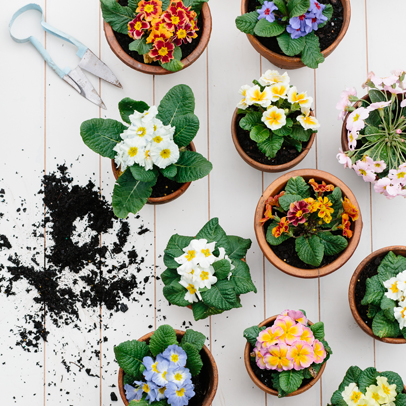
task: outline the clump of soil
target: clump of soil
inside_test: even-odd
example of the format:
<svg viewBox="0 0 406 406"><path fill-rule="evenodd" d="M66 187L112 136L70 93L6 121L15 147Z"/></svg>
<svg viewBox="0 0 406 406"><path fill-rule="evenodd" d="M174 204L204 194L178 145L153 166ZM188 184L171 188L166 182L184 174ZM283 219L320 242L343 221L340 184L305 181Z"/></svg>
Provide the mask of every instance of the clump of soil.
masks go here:
<svg viewBox="0 0 406 406"><path fill-rule="evenodd" d="M344 13L342 4L340 0L317 0L321 3L326 5L329 4L333 6L333 13L332 17L323 28L321 28L314 32L319 39L321 52L323 51L333 44L339 35L343 24ZM256 36L260 43L273 52L284 55L279 46L276 37L262 37ZM249 0L248 7L248 12L255 11L260 4L258 0Z"/></svg>
<svg viewBox="0 0 406 406"><path fill-rule="evenodd" d="M151 197L153 198L157 198L166 196L175 192L179 189L185 184L183 183L179 183L166 178L160 174L158 177L157 183L155 185L152 189L152 192Z"/></svg>
<svg viewBox="0 0 406 406"><path fill-rule="evenodd" d="M201 12L197 21L197 26L199 30L196 32L198 36L190 43L182 44L180 47L182 51L182 59L186 58L196 49L200 42L203 29L203 17ZM124 51L132 58L141 63L145 63L143 55L139 55L137 52L129 50L129 46L134 40L134 39L125 34L114 32L114 34L119 44ZM118 0L119 4L123 6L128 6L128 0ZM158 61L147 64L153 66L160 66Z"/></svg>

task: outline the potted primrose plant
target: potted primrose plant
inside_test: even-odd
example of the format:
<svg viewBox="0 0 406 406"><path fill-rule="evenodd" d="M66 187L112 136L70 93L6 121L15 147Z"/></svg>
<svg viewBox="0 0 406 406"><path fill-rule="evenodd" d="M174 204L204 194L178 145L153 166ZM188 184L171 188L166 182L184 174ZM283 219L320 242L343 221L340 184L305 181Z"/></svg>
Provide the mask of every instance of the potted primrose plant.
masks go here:
<svg viewBox="0 0 406 406"><path fill-rule="evenodd" d="M255 384L265 392L279 397L299 395L312 387L321 377L332 351L325 339L324 322L313 323L308 320L304 311L286 310L279 315L269 318L258 325L244 330L244 336L247 340L244 353L244 361L249 375Z"/></svg>
<svg viewBox="0 0 406 406"><path fill-rule="evenodd" d="M299 93L296 87L290 85L290 79L287 73L281 74L274 70L268 70L257 80L252 81L254 86L245 85L241 87L239 92L243 97L238 104L233 116L231 129L234 144L238 152L245 162L256 169L267 172L278 172L288 170L295 166L304 159L313 144L317 130L320 125L310 109L313 99L305 92Z"/></svg>
<svg viewBox="0 0 406 406"><path fill-rule="evenodd" d="M349 0L332 1L326 0L242 0L241 7L241 16L237 17L236 22L237 28L246 34L251 44L259 53L273 64L283 69L294 69L306 66L315 69L336 48L343 38L349 26L351 11Z"/></svg>
<svg viewBox="0 0 406 406"><path fill-rule="evenodd" d="M352 169L367 182L371 182L374 186L375 191L391 199L397 196L406 196L406 145L405 141L406 125L405 72L400 71L393 71L391 76L384 78L376 76L373 72L369 73L367 81L363 86L368 88L368 94L359 99L354 88L347 88L342 94L337 107L340 111L339 119L344 119L341 138L342 149L337 156L338 161L346 167Z"/></svg>
<svg viewBox="0 0 406 406"><path fill-rule="evenodd" d="M194 237L182 236L176 234L171 237L164 252L164 263L168 268L162 273L161 277L164 284L163 293L166 299L172 304L179 306L192 308L195 320L204 319L211 315L219 314L225 311L241 307L240 295L251 292L258 292L252 281L249 268L244 259L251 244L251 240L235 236L227 235L219 224L217 218L212 218Z"/></svg>
<svg viewBox="0 0 406 406"><path fill-rule="evenodd" d="M98 118L83 122L80 130L84 143L95 152L114 161L117 167L115 174L118 178L114 188L112 202L114 212L117 217L124 218L131 212L136 213L148 202L155 204L170 201L182 194L192 181L205 177L212 170L212 164L200 154L196 152L192 142L199 128L199 120L194 113L195 101L193 91L187 85L177 85L167 92L158 107L150 107L144 102L125 98L119 104L120 115L125 124L115 120ZM150 200L150 196L161 199Z"/></svg>
<svg viewBox="0 0 406 406"><path fill-rule="evenodd" d="M406 404L406 399L405 388L402 379L397 373L390 371L379 372L375 368L371 367L362 370L357 366L351 366L347 371L343 380L340 385L338 390L334 392L331 398L329 406L335 406L372 405L376 406L383 405L402 405Z"/></svg>
<svg viewBox="0 0 406 406"><path fill-rule="evenodd" d="M364 259L354 272L349 286L349 302L352 313L359 326L369 335L386 343L399 344L406 344L406 246L391 246L375 251Z"/></svg>
<svg viewBox="0 0 406 406"><path fill-rule="evenodd" d="M133 69L149 74L162 75L176 72L189 66L197 60L206 48L210 39L212 23L210 10L206 0L100 0L107 42L112 50L120 60Z"/></svg>
<svg viewBox="0 0 406 406"><path fill-rule="evenodd" d="M355 197L348 187L337 178L330 174L319 170L306 169L291 172L284 175L272 183L265 191L260 199L256 209L254 227L259 246L269 261L280 270L291 275L306 278L313 278L326 275L338 269L348 261L358 245L362 228L362 222L359 207Z"/></svg>
<svg viewBox="0 0 406 406"><path fill-rule="evenodd" d="M154 332L145 335L138 340L126 341L114 347L115 357L120 367L119 371L118 384L121 397L125 405L136 406L154 405L159 406L184 406L191 404L198 406L210 406L215 396L218 384L218 373L215 361L210 352L204 344L206 337L202 334L191 329L184 331L174 330L170 325L162 325Z"/></svg>

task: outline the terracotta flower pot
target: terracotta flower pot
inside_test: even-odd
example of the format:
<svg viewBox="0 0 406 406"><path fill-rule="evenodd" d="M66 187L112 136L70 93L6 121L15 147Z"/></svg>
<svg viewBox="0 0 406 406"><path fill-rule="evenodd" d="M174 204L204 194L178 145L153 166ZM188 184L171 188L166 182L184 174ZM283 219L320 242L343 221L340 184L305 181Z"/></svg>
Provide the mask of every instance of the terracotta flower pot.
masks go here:
<svg viewBox="0 0 406 406"><path fill-rule="evenodd" d="M260 54L274 65L280 68L287 69L297 69L305 66L299 57L291 57L273 52L260 43L257 37L247 34L247 36L251 44ZM323 56L326 57L332 53L344 37L348 29L351 16L351 11L350 0L340 0L343 6L343 24L340 33L336 39L329 47L322 51ZM241 5L241 13L244 14L248 12L248 6L249 0L242 0Z"/></svg>
<svg viewBox="0 0 406 406"><path fill-rule="evenodd" d="M309 140L307 147L303 149L301 153L295 158L291 161L284 164L276 165L269 165L258 162L248 156L241 146L238 139L237 134L238 123L237 122L238 113L238 109L235 109L232 119L231 130L233 142L237 151L241 157L247 164L256 169L265 172L280 172L288 170L296 166L305 158L312 146L316 136L316 133L313 133ZM313 112L310 114L313 115Z"/></svg>
<svg viewBox="0 0 406 406"><path fill-rule="evenodd" d="M187 182L182 185L179 189L172 193L166 196L153 198L153 197L148 198L147 204L158 205L168 203L176 199L182 195L189 187L191 183L192 182ZM111 162L113 173L116 180L118 179L119 175L119 171L116 166L114 161L112 158ZM189 145L191 151L197 152L196 151L195 145L192 141Z"/></svg>
<svg viewBox="0 0 406 406"><path fill-rule="evenodd" d="M149 74L158 75L164 75L174 73L174 72L169 71L160 66L155 66L139 62L131 57L119 44L110 25L104 21L104 29L107 41L114 54L123 62L128 66L138 71ZM212 25L212 21L210 9L206 2L203 6L201 13L203 18L203 27L200 28L199 35L200 39L199 43L192 53L181 61L184 66L183 70L195 62L205 50L208 44L211 35Z"/></svg>
<svg viewBox="0 0 406 406"><path fill-rule="evenodd" d="M278 391L270 388L261 382L257 377L253 371L250 364L250 353L251 345L247 342L245 346L244 353L244 360L247 371L249 375L252 380L260 389L269 394L276 396L278 396ZM308 390L318 382L322 375L326 367L326 363L324 363L316 377L311 381L307 384L301 387L297 390L287 395L286 397L296 396ZM267 326L271 326L275 320L276 320L277 316L272 316L259 324L259 327ZM309 325L312 325L313 323L309 321Z"/></svg>
<svg viewBox="0 0 406 406"><path fill-rule="evenodd" d="M204 365L209 365L209 387L205 398L203 402L200 406L210 406L216 394L217 389L218 385L218 370L214 359L211 353L205 345L200 353ZM119 392L124 404L127 406L130 404L126 398L123 381L124 373L123 369L119 368L118 382ZM150 332L137 340L141 342L145 342L149 343L151 337L154 332ZM179 341L182 338L186 331L175 330Z"/></svg>
<svg viewBox="0 0 406 406"><path fill-rule="evenodd" d="M349 287L349 291L348 295L350 308L353 316L356 321L363 331L372 337L383 342L393 344L406 344L406 340L403 338L393 338L387 337L381 338L373 334L372 329L364 322L359 313L356 304L355 294L356 286L362 273L367 265L378 257L384 257L389 251L393 251L397 255L401 255L406 257L406 246L389 246L375 251L368 256L359 264L354 273L351 279Z"/></svg>
<svg viewBox="0 0 406 406"><path fill-rule="evenodd" d="M363 225L362 218L358 203L354 195L348 187L338 178L326 172L315 169L302 169L287 173L277 179L265 190L258 203L255 214L254 225L257 240L261 249L268 260L276 267L282 271L290 275L303 278L313 278L325 276L335 271L343 266L353 254L358 245L360 238ZM349 242L348 246L342 252L338 258L329 264L316 269L305 269L293 267L282 260L274 253L271 247L266 240L266 234L264 226L260 226L260 221L263 217L266 201L269 197L277 194L284 189L289 179L297 176L301 176L307 181L314 178L316 182L320 182L324 180L327 184L332 184L340 188L344 197L347 197L359 212L359 219L352 223L351 228L353 235Z"/></svg>

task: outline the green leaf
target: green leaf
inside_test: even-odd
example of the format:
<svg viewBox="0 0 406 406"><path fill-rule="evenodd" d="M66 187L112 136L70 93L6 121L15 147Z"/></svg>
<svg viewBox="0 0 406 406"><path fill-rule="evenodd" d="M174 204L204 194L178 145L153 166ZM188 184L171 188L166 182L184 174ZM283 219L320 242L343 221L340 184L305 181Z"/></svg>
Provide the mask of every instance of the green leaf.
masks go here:
<svg viewBox="0 0 406 406"><path fill-rule="evenodd" d="M276 135L281 136L283 136L282 137L290 135L292 132L292 128L287 126L284 126L279 129L271 131Z"/></svg>
<svg viewBox="0 0 406 406"><path fill-rule="evenodd" d="M124 374L123 380L123 384L126 385L126 384L133 385L135 378L127 374Z"/></svg>
<svg viewBox="0 0 406 406"><path fill-rule="evenodd" d="M284 0L274 0L274 3L280 12L285 15L288 15L288 10L287 8Z"/></svg>
<svg viewBox="0 0 406 406"><path fill-rule="evenodd" d="M320 63L324 62L324 58L325 59L320 50L320 46L318 38L313 31L305 36L306 43L301 55L301 59L304 64L312 69L316 69Z"/></svg>
<svg viewBox="0 0 406 406"><path fill-rule="evenodd" d="M262 37L272 37L277 36L284 32L285 30L285 26L278 23L280 22L276 21L275 21L271 23L264 18L259 20L255 26L254 31L255 35Z"/></svg>
<svg viewBox="0 0 406 406"><path fill-rule="evenodd" d="M329 232L319 232L317 235L324 246L324 254L327 256L335 255L343 251L348 245L347 239L339 235L334 235Z"/></svg>
<svg viewBox="0 0 406 406"><path fill-rule="evenodd" d="M81 124L80 133L83 140L86 145L95 152L104 157L115 159L116 153L113 149L116 145L122 141L122 140L120 135L128 128L117 120L97 118L99 119L92 119L85 121Z"/></svg>
<svg viewBox="0 0 406 406"><path fill-rule="evenodd" d="M182 116L176 116L172 122L172 126L174 126L176 130L173 138L175 143L180 147L184 146L188 146L195 137L199 129L200 125L198 117L193 113L189 113Z"/></svg>
<svg viewBox="0 0 406 406"><path fill-rule="evenodd" d="M245 294L251 292L257 293L257 290L254 284L253 284L251 276L248 265L244 261L238 260L240 261L236 261L236 266L232 273L230 280L233 283L236 294L239 295Z"/></svg>
<svg viewBox="0 0 406 406"><path fill-rule="evenodd" d="M296 195L300 195L302 199L304 199L310 197L310 188L309 186L302 177L298 176L290 178L286 185L285 189L285 193L287 194Z"/></svg>
<svg viewBox="0 0 406 406"><path fill-rule="evenodd" d="M120 218L125 218L130 212L135 214L145 205L152 192L152 187L155 185L156 181L147 182L143 182L135 179L129 169L127 169L118 179L114 187L112 201L113 210L115 215Z"/></svg>
<svg viewBox="0 0 406 406"><path fill-rule="evenodd" d="M215 271L215 275L219 281L227 278L231 270L231 266L230 262L226 259L222 259L213 263L212 265Z"/></svg>
<svg viewBox="0 0 406 406"><path fill-rule="evenodd" d="M288 394L293 392L297 390L301 385L303 380L303 370L297 371L293 369L289 371L284 371L280 372L279 377L279 382L282 389L283 390Z"/></svg>
<svg viewBox="0 0 406 406"><path fill-rule="evenodd" d="M393 309L398 306L394 300L390 299L384 295L382 298L380 305L381 309L384 310L391 310L393 314Z"/></svg>
<svg viewBox="0 0 406 406"><path fill-rule="evenodd" d="M371 367L367 368L363 371L362 372L359 377L358 386L361 392L364 394L366 393L366 389L371 385L376 385L376 379L379 374L375 368Z"/></svg>
<svg viewBox="0 0 406 406"><path fill-rule="evenodd" d="M406 268L406 258L400 255L396 256L391 250L384 258L378 268L378 277L382 284L386 281L393 277L395 277L398 273L403 272Z"/></svg>
<svg viewBox="0 0 406 406"><path fill-rule="evenodd" d="M219 314L223 312L223 310L216 309L212 307L210 307L204 303L202 302L196 302L192 304L193 316L196 321L207 318L211 315Z"/></svg>
<svg viewBox="0 0 406 406"><path fill-rule="evenodd" d="M134 400L131 401L128 406L150 406L150 403L145 398L143 398L138 401ZM154 406L168 406L168 404L165 399L160 401L155 401L152 403L151 404Z"/></svg>
<svg viewBox="0 0 406 406"><path fill-rule="evenodd" d="M341 406L341 403L343 406L347 406L347 404L344 400L342 396L342 391L336 390L333 394L330 401L333 405L339 405ZM343 402L345 403L342 403Z"/></svg>
<svg viewBox="0 0 406 406"><path fill-rule="evenodd" d="M316 235L312 235L309 239L303 236L298 237L295 241L295 249L300 259L307 264L317 267L319 266L323 258L324 254L324 246Z"/></svg>
<svg viewBox="0 0 406 406"><path fill-rule="evenodd" d="M178 85L173 87L172 87L162 99L158 107L158 111L157 118L161 120L165 126L173 123L171 122L177 117L185 115L189 113L194 113L195 105L195 98L192 90L189 86L185 85Z"/></svg>
<svg viewBox="0 0 406 406"><path fill-rule="evenodd" d="M357 383L360 375L363 371L357 366L351 366L347 371L345 376L339 387L338 391L343 392L345 388L345 387L352 383Z"/></svg>
<svg viewBox="0 0 406 406"><path fill-rule="evenodd" d="M208 243L212 242L216 242L216 248L223 247L225 250L228 256L230 252L230 247L228 238L223 228L219 225L218 218L213 218L204 225L200 231L196 234L196 239L206 239Z"/></svg>
<svg viewBox="0 0 406 406"><path fill-rule="evenodd" d="M153 334L150 339L149 343L149 347L152 354L155 357L160 353L164 352L167 347L171 345L178 345L177 337L175 330L171 326L167 325L161 325Z"/></svg>
<svg viewBox="0 0 406 406"><path fill-rule="evenodd" d="M178 161L174 164L177 168L177 173L174 179L180 183L184 183L194 181L202 178L208 175L212 169L212 164L205 158L200 154L196 152L187 150L182 152L181 151Z"/></svg>
<svg viewBox="0 0 406 406"><path fill-rule="evenodd" d="M243 337L254 347L255 347L257 340L258 337L260 332L260 328L256 325L255 326L245 329L243 333Z"/></svg>
<svg viewBox="0 0 406 406"><path fill-rule="evenodd" d="M129 117L131 115L136 111L140 113L142 113L145 111L149 110L149 105L142 101L136 101L130 98L124 98L119 102L118 106L122 120L127 123L131 125L131 121Z"/></svg>
<svg viewBox="0 0 406 406"><path fill-rule="evenodd" d="M404 384L402 379L399 374L396 373L391 371L386 371L379 373L379 376L387 377L389 385L391 385L395 384L398 393L403 392L404 386Z"/></svg>
<svg viewBox="0 0 406 406"><path fill-rule="evenodd" d="M304 37L301 37L297 39L292 39L290 34L286 32L285 32L278 36L277 38L278 44L284 54L288 56L293 56L297 55L301 53L305 46L305 42L306 42Z"/></svg>
<svg viewBox="0 0 406 406"><path fill-rule="evenodd" d="M342 192L340 188L339 187L335 187L333 191L328 197L329 199L332 203L332 207L334 210L334 215L336 215L339 211L343 209L342 202Z"/></svg>
<svg viewBox="0 0 406 406"><path fill-rule="evenodd" d="M185 307L191 304L190 303L190 302L184 299L186 292L187 294L187 289L183 287L180 283L175 280L171 283L171 284L164 287L163 289L163 293L166 299L172 304L177 305L175 306Z"/></svg>
<svg viewBox="0 0 406 406"><path fill-rule="evenodd" d="M166 63L161 63L160 65L165 69L171 72L177 72L183 69L184 65L183 64L179 59L173 58L173 59Z"/></svg>
<svg viewBox="0 0 406 406"><path fill-rule="evenodd" d="M180 275L178 274L176 269L167 268L164 272L162 272L161 276L162 282L163 280L164 285L169 285L174 281L179 281L180 277Z"/></svg>
<svg viewBox="0 0 406 406"><path fill-rule="evenodd" d="M283 137L278 136L274 134L270 134L272 135L264 141L259 143L258 142L258 147L266 156L270 158L274 158L282 146L284 139Z"/></svg>
<svg viewBox="0 0 406 406"><path fill-rule="evenodd" d="M155 168L151 170L145 170L145 168L138 165L139 164L135 164L129 168L131 172L131 173L135 179L144 182L152 182L156 183L158 175L158 171Z"/></svg>
<svg viewBox="0 0 406 406"><path fill-rule="evenodd" d="M206 336L203 334L192 329L187 329L181 341L181 345L184 345L185 343L189 343L193 345L197 348L198 352L202 350L206 340Z"/></svg>
<svg viewBox="0 0 406 406"><path fill-rule="evenodd" d="M322 322L317 322L310 326L311 331L312 331L315 338L316 339L320 341L324 339L325 334L324 329L324 323Z"/></svg>
<svg viewBox="0 0 406 406"><path fill-rule="evenodd" d="M380 302L385 292L385 289L379 280L379 279L378 275L374 275L373 277L367 279L366 282L366 292L364 297L361 302L362 305L372 304L376 305L380 305Z"/></svg>
<svg viewBox="0 0 406 406"><path fill-rule="evenodd" d="M113 30L120 33L128 35L128 23L134 19L135 15L133 11L130 7L124 7L119 4L116 0L101 0L101 7L103 18L106 22L110 24Z"/></svg>
<svg viewBox="0 0 406 406"><path fill-rule="evenodd" d="M261 117L262 119L262 112L255 111L253 112L249 112L240 120L239 124L241 128L247 131L251 131L256 125L261 124L262 124Z"/></svg>
<svg viewBox="0 0 406 406"><path fill-rule="evenodd" d="M292 128L292 130L291 137L299 141L305 142L309 141L310 138L313 132L312 130L305 130L300 124L298 125L294 125ZM300 37L303 38L305 37Z"/></svg>
<svg viewBox="0 0 406 406"><path fill-rule="evenodd" d="M272 230L279 224L275 221L272 221L268 227L266 235L266 239L269 244L274 246L279 245L291 237L287 233L283 233L277 238L272 234Z"/></svg>
<svg viewBox="0 0 406 406"><path fill-rule="evenodd" d="M236 25L237 28L244 33L254 35L254 31L256 24L257 24L259 15L257 11L251 11L253 12L246 13L241 16L238 16L235 21Z"/></svg>
<svg viewBox="0 0 406 406"><path fill-rule="evenodd" d="M165 177L171 179L172 179L176 176L177 172L177 168L176 165L173 164L166 167L167 168L160 169L161 174Z"/></svg>
<svg viewBox="0 0 406 406"><path fill-rule="evenodd" d="M185 0L183 3L185 7L187 7L191 6L191 9L197 12L197 14L199 14L204 4L205 3L209 1L210 0Z"/></svg>
<svg viewBox="0 0 406 406"><path fill-rule="evenodd" d="M290 207L290 204L296 202L303 200L302 196L298 194L287 194L288 193L285 194L279 198L279 203L283 210L288 211Z"/></svg>
<svg viewBox="0 0 406 406"><path fill-rule="evenodd" d="M138 2L140 1L137 0L128 0L128 7L132 9L131 10L135 13L135 9L136 10L138 6Z"/></svg>
<svg viewBox="0 0 406 406"><path fill-rule="evenodd" d="M368 306L368 310L367 314L368 318L372 318L381 310L380 307L381 306L371 304Z"/></svg>
<svg viewBox="0 0 406 406"><path fill-rule="evenodd" d="M401 333L404 339L406 339L406 327L404 327L401 331Z"/></svg>
<svg viewBox="0 0 406 406"><path fill-rule="evenodd" d="M396 397L395 406L406 406L406 394L404 393L398 393Z"/></svg>
<svg viewBox="0 0 406 406"><path fill-rule="evenodd" d="M287 4L288 9L290 18L297 17L302 15L305 14L310 7L310 0L289 0Z"/></svg>
<svg viewBox="0 0 406 406"><path fill-rule="evenodd" d="M230 259L239 260L245 257L248 250L251 246L252 243L250 239L245 239L241 237L237 236L228 236L229 246L230 250L228 255Z"/></svg>
<svg viewBox="0 0 406 406"><path fill-rule="evenodd" d="M179 234L175 234L171 236L171 237L164 251L164 264L169 268L174 268L174 269L178 268L180 264L177 263L174 259L184 254L183 249L187 247L190 243L193 237L183 236L177 235Z"/></svg>
<svg viewBox="0 0 406 406"><path fill-rule="evenodd" d="M387 100L385 94L381 91L377 89L370 89L368 93L371 101L371 103L380 102L386 102Z"/></svg>
<svg viewBox="0 0 406 406"><path fill-rule="evenodd" d="M391 321L386 318L382 310L377 313L372 322L372 330L375 335L381 338L384 337L398 337L400 333L399 325L397 321Z"/></svg>
<svg viewBox="0 0 406 406"><path fill-rule="evenodd" d="M220 280L207 291L201 293L204 303L208 305L217 309L224 310L230 310L236 307L242 307L237 300L236 294L232 283L226 280Z"/></svg>
<svg viewBox="0 0 406 406"><path fill-rule="evenodd" d="M278 397L285 397L287 394L281 387L279 379L279 373L276 372L271 374L272 384L273 388L278 391Z"/></svg>
<svg viewBox="0 0 406 406"><path fill-rule="evenodd" d="M182 60L182 49L180 47L176 46L175 47L173 54L175 58L176 59L180 61Z"/></svg>
<svg viewBox="0 0 406 406"><path fill-rule="evenodd" d="M270 132L268 128L267 128L263 125L255 125L250 132L250 138L254 141L258 143L262 142L266 140L270 137Z"/></svg>
<svg viewBox="0 0 406 406"><path fill-rule="evenodd" d="M187 342L181 345L181 346L186 353L187 355L186 369L187 368L189 369L192 376L195 376L199 374L203 366L203 362L199 353L199 351L196 346L191 343Z"/></svg>
<svg viewBox="0 0 406 406"><path fill-rule="evenodd" d="M114 347L114 351L116 359L119 365L124 371L124 373L129 375L137 379L141 379L142 375L140 371L140 367L142 363L143 358L150 355L150 351L148 345L144 342L140 342L136 340L126 341L117 346Z"/></svg>
<svg viewBox="0 0 406 406"><path fill-rule="evenodd" d="M143 38L135 40L129 44L129 49L130 51L134 51L141 55L147 54L152 48L152 44L147 44L146 41L146 37L143 37Z"/></svg>
<svg viewBox="0 0 406 406"><path fill-rule="evenodd" d="M333 8L331 4L326 4L325 9L324 9L322 14L326 17L327 17L327 21L330 20L333 14ZM319 27L317 28L320 28L320 24Z"/></svg>

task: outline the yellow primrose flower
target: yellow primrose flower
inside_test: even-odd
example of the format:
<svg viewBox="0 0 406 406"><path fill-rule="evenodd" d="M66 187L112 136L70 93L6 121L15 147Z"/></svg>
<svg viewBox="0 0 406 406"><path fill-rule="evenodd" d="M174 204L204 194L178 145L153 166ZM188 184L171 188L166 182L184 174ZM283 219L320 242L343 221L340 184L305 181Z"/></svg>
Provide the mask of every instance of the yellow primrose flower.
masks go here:
<svg viewBox="0 0 406 406"><path fill-rule="evenodd" d="M367 405L367 403L365 397L359 389L356 384L357 383L351 383L350 385L346 386L344 390L341 394L344 400L347 404L352 406Z"/></svg>
<svg viewBox="0 0 406 406"><path fill-rule="evenodd" d="M269 87L265 87L264 91L261 92L261 88L257 85L254 86L247 90L245 100L246 98L246 103L249 105L257 104L265 108L267 108L271 103L271 99L272 95Z"/></svg>
<svg viewBox="0 0 406 406"><path fill-rule="evenodd" d="M310 108L313 100L313 98L309 96L307 96L307 92L302 93L298 93L296 86L292 86L289 91L288 94L288 101L292 104L297 103L303 108Z"/></svg>
<svg viewBox="0 0 406 406"><path fill-rule="evenodd" d="M272 96L272 101L276 101L280 99L281 98L286 99L286 94L288 90L289 86L283 83L279 83L281 84L275 84L270 87L270 89Z"/></svg>
<svg viewBox="0 0 406 406"><path fill-rule="evenodd" d="M379 389L378 393L384 400L383 404L384 403L388 403L393 402L396 398L396 384L394 384L390 385L387 378L379 376L376 378Z"/></svg>
<svg viewBox="0 0 406 406"><path fill-rule="evenodd" d="M286 85L289 85L290 79L286 71L283 75L280 75L278 71L274 70L267 70L261 77L258 82L263 86L271 85L279 83L282 83Z"/></svg>
<svg viewBox="0 0 406 406"><path fill-rule="evenodd" d="M305 201L308 205L308 210L309 208L310 213L316 212L318 209L320 205L320 203L312 198L306 198Z"/></svg>
<svg viewBox="0 0 406 406"><path fill-rule="evenodd" d="M367 388L365 396L368 403L368 405L374 406L378 406L384 403L384 400L379 393L380 387L375 385L371 385Z"/></svg>
<svg viewBox="0 0 406 406"><path fill-rule="evenodd" d="M248 85L243 85L239 90L239 94L243 96L242 100L237 104L237 108L245 110L248 106L247 102L246 101L246 96L247 90L248 90L252 87Z"/></svg>
<svg viewBox="0 0 406 406"><path fill-rule="evenodd" d="M298 116L297 120L302 126L305 130L312 129L310 130L314 130L319 129L320 125L318 121L314 116L310 115L310 110L306 108L306 113Z"/></svg>
<svg viewBox="0 0 406 406"><path fill-rule="evenodd" d="M283 109L279 109L275 106L272 106L264 112L262 116L261 121L264 122L267 127L272 130L276 130L282 127L286 124L286 117L285 113Z"/></svg>

